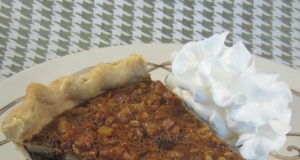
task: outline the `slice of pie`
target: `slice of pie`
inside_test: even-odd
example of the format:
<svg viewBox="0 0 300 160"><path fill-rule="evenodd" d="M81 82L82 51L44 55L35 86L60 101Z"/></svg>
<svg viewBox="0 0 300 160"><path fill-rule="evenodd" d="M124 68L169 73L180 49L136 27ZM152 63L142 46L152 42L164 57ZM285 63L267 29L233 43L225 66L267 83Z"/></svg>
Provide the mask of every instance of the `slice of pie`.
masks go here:
<svg viewBox="0 0 300 160"><path fill-rule="evenodd" d="M26 148L33 159L63 159L67 160L92 159L96 160L125 159L202 159L216 159L221 160L230 159L234 160L243 158L231 150L228 144L214 135L205 124L201 122L189 111L183 105L181 100L160 82L151 80L145 62L141 56L133 54L126 59L114 63L97 65L94 69L82 77L64 77L51 83L48 87L38 84L29 85L24 103L19 107L12 111L2 124L2 129L7 138L17 144Z"/></svg>

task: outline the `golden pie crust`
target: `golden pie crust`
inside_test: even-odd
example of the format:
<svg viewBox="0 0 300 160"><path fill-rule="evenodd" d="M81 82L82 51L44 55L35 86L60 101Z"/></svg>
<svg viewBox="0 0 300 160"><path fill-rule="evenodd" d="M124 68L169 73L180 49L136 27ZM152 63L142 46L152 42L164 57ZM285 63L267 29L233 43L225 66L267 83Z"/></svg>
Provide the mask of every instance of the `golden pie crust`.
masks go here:
<svg viewBox="0 0 300 160"><path fill-rule="evenodd" d="M2 130L7 139L14 142L16 144L22 146L24 141L31 139L32 135L40 132L42 128L53 120L59 115L65 111L76 106L81 103L98 95L110 89L121 87L136 82L142 82L150 78L146 64L146 63L142 56L136 54L132 54L128 58L112 63L101 63L96 66L90 71L82 77L77 77L65 76L54 81L47 86L37 83L30 83L27 89L25 98L22 104L12 110L10 114L6 117L2 123Z"/></svg>

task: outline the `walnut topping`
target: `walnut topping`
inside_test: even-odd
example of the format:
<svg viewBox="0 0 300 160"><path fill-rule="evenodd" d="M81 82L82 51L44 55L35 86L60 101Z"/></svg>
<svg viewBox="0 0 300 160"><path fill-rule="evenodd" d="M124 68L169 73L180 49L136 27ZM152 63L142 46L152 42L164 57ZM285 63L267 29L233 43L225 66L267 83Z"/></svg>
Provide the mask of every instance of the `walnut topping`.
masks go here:
<svg viewBox="0 0 300 160"><path fill-rule="evenodd" d="M163 127L167 130L173 126L175 125L175 121L170 118L163 120L162 123L162 127Z"/></svg>
<svg viewBox="0 0 300 160"><path fill-rule="evenodd" d="M163 83L158 82L135 83L126 87L110 91L100 95L77 107L64 112L60 117L45 127L41 133L35 135L29 143L35 145L50 146L55 149L57 155L70 154L80 159L131 159L135 160L162 159L216 159L220 160L229 159L243 159L233 152L225 142L215 137L206 125L202 123L183 106L179 98L164 87Z"/></svg>
<svg viewBox="0 0 300 160"><path fill-rule="evenodd" d="M128 121L128 119L132 114L129 109L130 108L126 107L125 108L118 112L117 114L118 120L122 123L124 123Z"/></svg>
<svg viewBox="0 0 300 160"><path fill-rule="evenodd" d="M98 135L103 136L107 136L105 137L110 136L111 136L113 132L113 128L108 126L102 126L98 129L97 133L98 131Z"/></svg>
<svg viewBox="0 0 300 160"><path fill-rule="evenodd" d="M68 121L66 117L61 117L58 122L58 131L62 134L67 132L71 127L71 123L69 122Z"/></svg>

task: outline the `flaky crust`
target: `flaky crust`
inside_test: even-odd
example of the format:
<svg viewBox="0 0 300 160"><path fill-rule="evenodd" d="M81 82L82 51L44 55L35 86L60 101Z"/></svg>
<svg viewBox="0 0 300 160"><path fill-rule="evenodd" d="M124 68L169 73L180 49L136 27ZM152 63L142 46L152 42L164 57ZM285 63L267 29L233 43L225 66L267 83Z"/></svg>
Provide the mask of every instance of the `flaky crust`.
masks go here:
<svg viewBox="0 0 300 160"><path fill-rule="evenodd" d="M82 77L77 77L65 76L54 81L47 86L37 83L30 83L26 91L26 95L23 104L13 109L10 114L6 117L2 123L2 130L7 139L12 141L16 144L23 145L23 141L31 139L32 135L40 132L42 128L63 112L93 97L110 89L128 85L135 82L140 82L148 80L150 77L145 60L140 56L132 53L128 58L108 64L104 63L99 64Z"/></svg>

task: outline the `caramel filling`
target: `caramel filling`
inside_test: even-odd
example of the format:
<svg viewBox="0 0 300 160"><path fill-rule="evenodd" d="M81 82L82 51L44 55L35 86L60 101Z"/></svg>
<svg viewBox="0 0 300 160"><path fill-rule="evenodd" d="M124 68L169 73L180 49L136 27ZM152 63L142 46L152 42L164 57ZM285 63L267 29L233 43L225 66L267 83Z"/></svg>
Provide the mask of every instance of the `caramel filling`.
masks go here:
<svg viewBox="0 0 300 160"><path fill-rule="evenodd" d="M66 111L59 117L44 128L41 133L34 135L32 139L24 144L31 146L44 146L54 149L53 155L46 155L46 157L56 159L65 159L66 156L72 156L80 159L84 158L89 159L136 159L140 160L147 159L220 159L218 160L231 159L233 160L242 159L241 156L233 152L225 141L219 139L209 130L208 126L201 122L183 106L182 102L175 94L170 91L159 81L151 81L144 83L135 83L125 87L109 91L94 98L72 109ZM36 155L35 151L28 149L32 153L32 157L38 157L43 154Z"/></svg>

